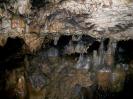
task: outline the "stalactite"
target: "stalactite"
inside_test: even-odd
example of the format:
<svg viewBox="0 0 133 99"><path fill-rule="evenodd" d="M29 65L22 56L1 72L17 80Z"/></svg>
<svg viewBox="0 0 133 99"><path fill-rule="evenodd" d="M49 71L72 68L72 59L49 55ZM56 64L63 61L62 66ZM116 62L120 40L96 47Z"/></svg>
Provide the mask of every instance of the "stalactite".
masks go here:
<svg viewBox="0 0 133 99"><path fill-rule="evenodd" d="M84 58L83 54L80 54L79 58L76 65L76 68L79 69L83 67L84 59Z"/></svg>
<svg viewBox="0 0 133 99"><path fill-rule="evenodd" d="M84 53L85 51L85 47L83 41L79 41L76 45L75 48L75 52L80 53Z"/></svg>
<svg viewBox="0 0 133 99"><path fill-rule="evenodd" d="M22 15L25 14L29 14L30 13L30 9L31 5L30 4L30 0L18 0L17 3L18 12Z"/></svg>
<svg viewBox="0 0 133 99"><path fill-rule="evenodd" d="M59 56L59 52L57 48L51 47L53 48L48 49L48 52L47 50L48 57L55 57Z"/></svg>
<svg viewBox="0 0 133 99"><path fill-rule="evenodd" d="M114 58L115 50L115 46L112 42L111 40L108 45L108 48L106 53L105 54L105 61L108 66L113 67L114 63Z"/></svg>
<svg viewBox="0 0 133 99"><path fill-rule="evenodd" d="M103 39L102 37L101 42L99 49L99 52L100 64L103 65L105 61L104 58L105 53L104 48L104 37Z"/></svg>
<svg viewBox="0 0 133 99"><path fill-rule="evenodd" d="M104 45L104 39L102 39L102 42L99 49L100 65L99 64L98 68L96 72L96 75L98 87L102 89L103 90L109 90L111 86L111 75L112 71L111 73L111 68L109 67L108 66L106 63Z"/></svg>
<svg viewBox="0 0 133 99"><path fill-rule="evenodd" d="M73 35L72 37L72 41L80 41L82 37L81 35Z"/></svg>
<svg viewBox="0 0 133 99"><path fill-rule="evenodd" d="M60 54L59 50L55 47L52 47L48 49L47 54L47 58L51 64L52 63L57 64L60 58L59 55Z"/></svg>
<svg viewBox="0 0 133 99"><path fill-rule="evenodd" d="M73 45L72 41L69 41L69 44L65 46L65 49L64 53L67 54L71 54L75 52L74 43Z"/></svg>
<svg viewBox="0 0 133 99"><path fill-rule="evenodd" d="M60 37L61 36L55 36L54 39L54 45L56 46Z"/></svg>
<svg viewBox="0 0 133 99"><path fill-rule="evenodd" d="M78 69L82 69L89 70L90 69L91 61L90 57L88 56L85 57L83 54L80 54L79 58L76 64L76 68Z"/></svg>

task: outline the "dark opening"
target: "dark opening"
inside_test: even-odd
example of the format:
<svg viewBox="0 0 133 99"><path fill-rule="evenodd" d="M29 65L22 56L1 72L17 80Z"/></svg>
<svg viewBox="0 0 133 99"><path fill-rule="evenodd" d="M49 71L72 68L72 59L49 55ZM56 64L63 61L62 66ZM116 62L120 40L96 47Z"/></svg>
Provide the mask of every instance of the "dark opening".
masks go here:
<svg viewBox="0 0 133 99"><path fill-rule="evenodd" d="M94 49L95 50L98 50L99 46L100 46L100 42L96 41L89 47L88 52L88 53L92 53Z"/></svg>
<svg viewBox="0 0 133 99"><path fill-rule="evenodd" d="M127 63L129 63L132 59L133 61L133 40L128 40L126 41L120 41L117 43L116 54L116 59L118 62Z"/></svg>
<svg viewBox="0 0 133 99"><path fill-rule="evenodd" d="M13 69L23 66L21 64L24 60L24 55L22 47L23 47L24 43L23 39L19 38L15 37L17 38L8 38L7 42L6 42L5 46L1 47L0 45L0 95L1 99L3 97L5 99L16 99L15 95L11 97L10 96L13 92L9 90L5 90L5 88L7 88L6 82L7 84L7 72L8 72L10 76L10 71L11 73Z"/></svg>
<svg viewBox="0 0 133 99"><path fill-rule="evenodd" d="M11 69L17 67L17 64L21 62L23 60L23 56L22 47L24 43L24 41L22 39L18 38L8 38L8 39L4 47L0 47L0 66L1 64L0 68L3 69L1 68L6 69Z"/></svg>
<svg viewBox="0 0 133 99"><path fill-rule="evenodd" d="M31 0L32 4L33 7L38 8L44 7L46 4L51 3L49 1L51 0Z"/></svg>
<svg viewBox="0 0 133 99"><path fill-rule="evenodd" d="M66 36L62 35L59 39L57 46L60 46L58 47L62 48L69 43L69 42L72 38L72 36Z"/></svg>

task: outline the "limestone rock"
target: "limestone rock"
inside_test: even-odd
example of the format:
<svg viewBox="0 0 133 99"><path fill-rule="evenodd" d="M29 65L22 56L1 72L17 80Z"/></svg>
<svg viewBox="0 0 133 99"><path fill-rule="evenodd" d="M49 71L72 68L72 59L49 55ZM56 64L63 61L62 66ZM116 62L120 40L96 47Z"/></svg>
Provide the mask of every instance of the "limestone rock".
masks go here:
<svg viewBox="0 0 133 99"><path fill-rule="evenodd" d="M34 34L26 34L24 38L25 42L29 48L30 51L33 52L37 50L38 49L40 49L43 42L43 38L41 38Z"/></svg>

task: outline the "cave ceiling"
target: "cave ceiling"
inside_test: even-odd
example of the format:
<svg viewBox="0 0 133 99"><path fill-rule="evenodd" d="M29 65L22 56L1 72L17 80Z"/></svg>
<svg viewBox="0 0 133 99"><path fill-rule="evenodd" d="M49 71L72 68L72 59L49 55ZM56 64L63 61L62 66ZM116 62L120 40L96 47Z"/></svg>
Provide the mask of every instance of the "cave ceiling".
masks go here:
<svg viewBox="0 0 133 99"><path fill-rule="evenodd" d="M8 37L20 37L24 39L27 45L28 45L33 49L35 49L39 47L45 38L46 35L52 35L56 36L65 35L80 35L85 34L98 39L102 37L116 39L114 40L132 39L133 37L133 0L0 0L0 41L1 45L3 45Z"/></svg>

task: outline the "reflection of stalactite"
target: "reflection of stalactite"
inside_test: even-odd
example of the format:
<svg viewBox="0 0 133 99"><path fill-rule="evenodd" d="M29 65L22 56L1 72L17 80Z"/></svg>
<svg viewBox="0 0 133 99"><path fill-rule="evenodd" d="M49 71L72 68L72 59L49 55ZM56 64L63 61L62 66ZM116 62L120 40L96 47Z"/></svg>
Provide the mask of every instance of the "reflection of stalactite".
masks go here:
<svg viewBox="0 0 133 99"><path fill-rule="evenodd" d="M112 91L115 92L119 92L123 89L124 85L125 78L126 74L125 73L124 68L121 68L123 67L119 64L117 64L115 69L113 70L112 77Z"/></svg>
<svg viewBox="0 0 133 99"><path fill-rule="evenodd" d="M45 97L46 91L45 87L42 87L42 88L38 90L33 88L31 83L29 82L27 82L27 86L28 96L27 95L28 99L44 99Z"/></svg>
<svg viewBox="0 0 133 99"><path fill-rule="evenodd" d="M104 69L100 69L97 73L97 81L99 88L101 88L103 90L109 90L111 86L111 73L110 69L102 68Z"/></svg>
<svg viewBox="0 0 133 99"><path fill-rule="evenodd" d="M88 70L90 68L91 60L89 56L86 57L82 54L81 53L77 62L76 67L78 69L83 69Z"/></svg>
<svg viewBox="0 0 133 99"><path fill-rule="evenodd" d="M18 78L17 87L17 89L16 89L19 99L25 99L26 93L26 89L25 82L26 84L24 76L22 76Z"/></svg>
<svg viewBox="0 0 133 99"><path fill-rule="evenodd" d="M125 68L127 67L119 64L115 66L114 61L114 57L116 46L116 42L113 42L111 39L108 45L107 51L105 53L103 43L101 45L99 49L99 53L100 63L97 67L98 68L96 72L96 76L97 82L99 88L106 91L107 90L109 90L115 92L119 92L123 89L123 85L125 80L125 71L123 70L127 70ZM96 59L96 52L95 52L93 57ZM93 65L95 65L94 63Z"/></svg>
<svg viewBox="0 0 133 99"><path fill-rule="evenodd" d="M101 65L104 64L104 53L105 55L104 46L104 39L102 37L101 42L101 44L99 49L99 53L100 63Z"/></svg>
<svg viewBox="0 0 133 99"><path fill-rule="evenodd" d="M82 87L81 88L79 94L80 98L78 99L92 99L92 92L90 91L93 91L88 88Z"/></svg>
<svg viewBox="0 0 133 99"><path fill-rule="evenodd" d="M57 48L55 47L51 47L53 48L48 49L47 54L48 60L53 63L57 63L59 58L59 52Z"/></svg>
<svg viewBox="0 0 133 99"><path fill-rule="evenodd" d="M53 47L49 49L47 53L48 55L48 57L57 57L59 54L58 49L57 49Z"/></svg>
<svg viewBox="0 0 133 99"><path fill-rule="evenodd" d="M98 67L99 64L100 66L100 59L96 50L94 50L93 53L93 69L95 72Z"/></svg>

